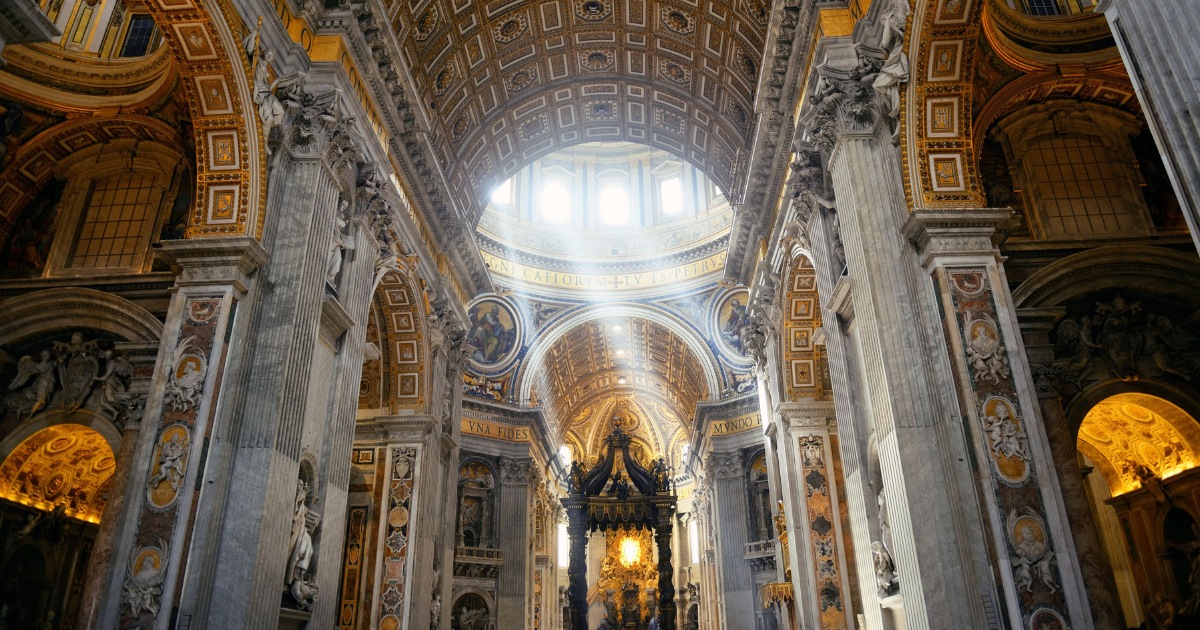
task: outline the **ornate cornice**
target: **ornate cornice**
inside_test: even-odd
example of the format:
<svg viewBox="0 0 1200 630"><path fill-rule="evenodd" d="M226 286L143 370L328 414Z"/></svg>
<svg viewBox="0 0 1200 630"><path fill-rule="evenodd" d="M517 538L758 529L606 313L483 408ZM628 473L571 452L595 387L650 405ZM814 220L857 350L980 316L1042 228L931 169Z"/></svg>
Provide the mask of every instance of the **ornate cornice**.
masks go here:
<svg viewBox="0 0 1200 630"><path fill-rule="evenodd" d="M792 112L805 83L811 39L818 12L816 3L806 3L799 0L783 0L770 22L768 37L762 60L755 109L759 120L750 154L746 159L746 173L752 175L741 177L741 190L731 192L731 199L737 200L734 226L730 239L729 257L726 266L725 279L729 281L744 281L749 278L755 259L753 248L759 234L768 229L775 205L776 193L784 178L795 124Z"/></svg>
<svg viewBox="0 0 1200 630"><path fill-rule="evenodd" d="M162 245L164 253L172 260L177 271L177 285L231 284L240 292L246 292L250 284L250 278L268 259L268 253L257 240L250 237L165 240Z"/></svg>
<svg viewBox="0 0 1200 630"><path fill-rule="evenodd" d="M902 234L917 246L922 265L928 266L936 258L958 257L999 256L998 246L1007 236L1014 224L1015 215L1011 208L983 208L970 210L952 209L917 209L912 212L902 227Z"/></svg>
<svg viewBox="0 0 1200 630"><path fill-rule="evenodd" d="M375 3L363 3L349 13L330 12L323 15L322 26L336 27L348 33L350 47L378 101L387 104L380 113L392 126L388 150L410 187L407 192L416 198L411 200L456 273L469 297L492 291L491 280L471 236L472 221L467 220L468 213L458 208L450 187L430 145L425 123L409 98L413 91L394 37L387 36L386 23Z"/></svg>

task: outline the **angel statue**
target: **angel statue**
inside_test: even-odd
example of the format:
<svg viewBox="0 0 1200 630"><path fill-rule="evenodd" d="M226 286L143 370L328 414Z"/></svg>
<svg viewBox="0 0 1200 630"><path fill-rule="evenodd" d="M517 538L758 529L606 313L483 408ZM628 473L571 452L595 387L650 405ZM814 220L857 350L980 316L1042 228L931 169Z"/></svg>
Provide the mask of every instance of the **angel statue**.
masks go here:
<svg viewBox="0 0 1200 630"><path fill-rule="evenodd" d="M40 410L45 408L56 385L56 366L48 350L42 350L37 361L27 354L19 359L17 376L7 385L11 393L5 399L6 405L19 413L27 413L31 416Z"/></svg>
<svg viewBox="0 0 1200 630"><path fill-rule="evenodd" d="M114 416L121 400L126 397L133 374L133 366L124 355L115 354L112 349L104 351L103 357L106 361L105 373L93 380L103 384L103 388L100 394L100 407Z"/></svg>

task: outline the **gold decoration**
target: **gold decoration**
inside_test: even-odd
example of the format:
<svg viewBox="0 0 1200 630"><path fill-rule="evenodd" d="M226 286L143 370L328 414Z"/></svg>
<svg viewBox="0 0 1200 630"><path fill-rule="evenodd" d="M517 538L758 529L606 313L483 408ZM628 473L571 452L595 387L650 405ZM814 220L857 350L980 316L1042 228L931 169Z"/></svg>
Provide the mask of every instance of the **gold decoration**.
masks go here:
<svg viewBox="0 0 1200 630"><path fill-rule="evenodd" d="M18 445L0 467L0 497L47 512L62 504L67 516L93 523L99 523L106 501L103 495L109 479L115 469L115 460L111 448L102 436L89 428L76 424L60 424L39 431Z"/></svg>
<svg viewBox="0 0 1200 630"><path fill-rule="evenodd" d="M609 530L606 535L606 555L602 561L599 578L595 587L601 592L612 590L617 593L623 593L630 584L637 587L643 616L649 613L644 594L647 588L658 588L658 576L651 530L646 530Z"/></svg>
<svg viewBox="0 0 1200 630"><path fill-rule="evenodd" d="M786 605L794 600L794 591L792 583L790 582L782 582L768 583L763 585L760 590L760 593L763 609L770 608L776 605Z"/></svg>
<svg viewBox="0 0 1200 630"><path fill-rule="evenodd" d="M1078 433L1078 449L1091 460L1105 479L1113 495L1123 494L1144 487L1150 480L1167 478L1195 467L1200 459L1196 450L1194 422L1181 412L1177 422L1173 422L1154 410L1131 401L1108 399L1094 406L1084 418ZM1164 401L1144 396L1147 405L1165 405Z"/></svg>

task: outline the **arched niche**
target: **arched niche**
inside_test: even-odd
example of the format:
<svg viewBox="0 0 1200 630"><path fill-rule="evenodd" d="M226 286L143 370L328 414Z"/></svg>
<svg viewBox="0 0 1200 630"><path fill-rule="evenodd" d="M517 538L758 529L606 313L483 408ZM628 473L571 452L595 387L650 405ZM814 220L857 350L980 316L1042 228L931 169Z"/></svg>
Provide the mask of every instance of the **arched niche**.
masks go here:
<svg viewBox="0 0 1200 630"><path fill-rule="evenodd" d="M493 596L489 593L476 589L466 589L455 593L450 613L451 625L452 630L492 630L494 626L495 608Z"/></svg>
<svg viewBox="0 0 1200 630"><path fill-rule="evenodd" d="M459 467L456 531L456 545L460 547L473 547L492 548L495 543L495 504L496 474L492 464L480 458L468 458Z"/></svg>
<svg viewBox="0 0 1200 630"><path fill-rule="evenodd" d="M1135 287L1141 292L1157 295L1166 300L1178 300L1184 304L1193 303L1200 294L1200 264L1194 254L1159 247L1122 245L1098 247L1057 260L1029 276L1013 293L1014 308L1021 309L1057 307L1102 290Z"/></svg>

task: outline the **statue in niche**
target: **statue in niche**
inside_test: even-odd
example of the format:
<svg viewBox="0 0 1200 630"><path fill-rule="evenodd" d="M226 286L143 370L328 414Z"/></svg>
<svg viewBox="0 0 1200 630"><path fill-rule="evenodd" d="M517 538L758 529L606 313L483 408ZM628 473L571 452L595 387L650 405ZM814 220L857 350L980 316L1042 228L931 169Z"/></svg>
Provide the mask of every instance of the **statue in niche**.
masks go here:
<svg viewBox="0 0 1200 630"><path fill-rule="evenodd" d="M355 243L353 235L347 228L349 223L345 217L345 211L349 204L347 200L341 198L335 218L335 222L326 271L326 283L336 289L339 274L342 268L346 250L355 250Z"/></svg>
<svg viewBox="0 0 1200 630"><path fill-rule="evenodd" d="M899 582L892 559L889 552L880 541L873 541L870 546L876 578L877 593L880 598L884 598L894 594L898 591Z"/></svg>
<svg viewBox="0 0 1200 630"><path fill-rule="evenodd" d="M880 532L880 539L883 545L890 551L892 544L892 538L886 497L885 492L881 490L877 497L877 515Z"/></svg>
<svg viewBox="0 0 1200 630"><path fill-rule="evenodd" d="M468 608L464 605L460 610L458 616L459 627L463 630L477 630L483 627L487 613L486 609L478 608Z"/></svg>
<svg viewBox="0 0 1200 630"><path fill-rule="evenodd" d="M286 572L285 581L293 598L302 610L310 610L318 594L318 589L310 574L309 569L314 549L311 535L320 518L310 512L306 502L309 495L309 485L301 478L297 483L297 490L289 543L289 558Z"/></svg>

